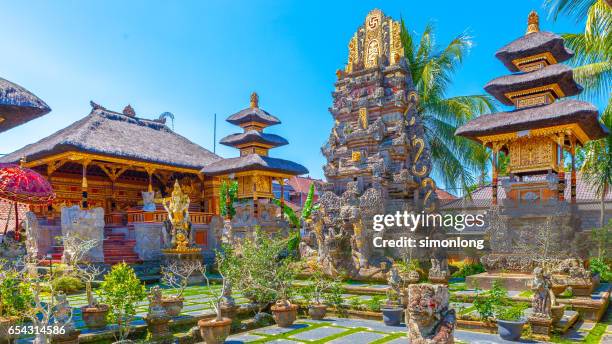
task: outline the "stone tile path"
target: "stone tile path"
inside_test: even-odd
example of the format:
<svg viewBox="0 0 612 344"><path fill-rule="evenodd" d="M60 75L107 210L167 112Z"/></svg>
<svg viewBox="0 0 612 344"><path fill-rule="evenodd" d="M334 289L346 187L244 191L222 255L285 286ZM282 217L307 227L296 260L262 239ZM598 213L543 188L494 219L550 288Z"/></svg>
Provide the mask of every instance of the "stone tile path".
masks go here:
<svg viewBox="0 0 612 344"><path fill-rule="evenodd" d="M299 320L292 327L283 329L276 326L272 326L229 337L226 342L231 344L252 343L318 343L351 344L383 343L388 344L409 344L405 326L387 326L379 321L339 318L333 318L319 321L311 320ZM503 340L496 335L458 330L455 334L455 343L484 344L503 344L518 343ZM539 343L534 341L522 341L522 343Z"/></svg>

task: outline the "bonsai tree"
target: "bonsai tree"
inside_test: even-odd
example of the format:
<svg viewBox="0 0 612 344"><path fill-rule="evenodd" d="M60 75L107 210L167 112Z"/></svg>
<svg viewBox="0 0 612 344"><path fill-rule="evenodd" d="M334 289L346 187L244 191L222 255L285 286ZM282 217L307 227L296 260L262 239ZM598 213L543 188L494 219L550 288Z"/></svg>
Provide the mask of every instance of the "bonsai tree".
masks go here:
<svg viewBox="0 0 612 344"><path fill-rule="evenodd" d="M114 265L110 272L106 275L100 287L101 297L104 303L109 305L110 309L109 317L111 321L118 325L118 341L124 341L128 337L130 329L130 325L136 313L136 304L141 301L146 297L145 285L138 279L132 268L125 263Z"/></svg>
<svg viewBox="0 0 612 344"><path fill-rule="evenodd" d="M310 277L308 285L302 288L301 293L308 305L309 315L315 320L324 318L326 312L327 306L332 306L341 311L342 299L342 290L340 281L330 279L325 275L319 266L312 266L311 269L313 272Z"/></svg>
<svg viewBox="0 0 612 344"><path fill-rule="evenodd" d="M173 297L177 299L182 299L185 290L189 283L189 281L196 271L201 270L201 262L197 261L192 263L192 262L179 263L175 261L162 267L161 272L161 283L169 287L173 292Z"/></svg>
<svg viewBox="0 0 612 344"><path fill-rule="evenodd" d="M199 270L205 279L209 297L206 301L214 308L216 316L213 320L200 320L198 324L202 336L206 343L223 343L230 333L232 323L232 319L223 316L223 303L229 295L224 293L231 291L231 281L239 279L242 272L240 269L238 257L233 249L228 245L224 245L221 251L217 252L216 257L218 272L221 278L222 288L215 288L211 286L210 280L206 273L206 266L199 261Z"/></svg>
<svg viewBox="0 0 612 344"><path fill-rule="evenodd" d="M253 238L245 239L240 246L237 255L237 264L242 271L241 275L233 277L231 282L243 291L244 295L255 303L259 305L259 312L273 301L277 301L276 307L293 311L297 311L297 307L289 302L293 292L292 282L296 275L296 270L292 267L293 258L287 249L287 239L274 238L257 228Z"/></svg>

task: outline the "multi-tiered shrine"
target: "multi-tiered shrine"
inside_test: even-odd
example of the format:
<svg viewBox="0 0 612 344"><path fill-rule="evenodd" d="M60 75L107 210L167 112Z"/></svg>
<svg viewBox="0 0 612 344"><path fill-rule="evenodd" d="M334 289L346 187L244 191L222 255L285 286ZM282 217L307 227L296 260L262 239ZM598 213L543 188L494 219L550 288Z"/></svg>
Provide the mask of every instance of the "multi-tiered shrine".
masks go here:
<svg viewBox="0 0 612 344"><path fill-rule="evenodd" d="M429 176L431 166L421 118L416 113L417 95L414 89L400 38L402 24L383 14L379 9L373 9L348 43L348 61L344 70L338 70L331 112L335 123L328 140L321 149L327 160L324 171L327 180L326 191L319 199L322 208L315 214L314 231L317 235L319 248L318 259L329 273L347 272L354 278L372 276L389 254L401 255L400 249L387 249L372 247L373 236L383 236L388 239L406 235L406 231L389 228L383 232L372 233L372 216L376 214L393 213L406 210L418 212L422 209L432 210L435 205L435 183Z"/></svg>
<svg viewBox="0 0 612 344"><path fill-rule="evenodd" d="M264 128L281 123L279 119L259 107L259 97L254 92L251 96L250 106L228 117L227 121L242 128L244 132L229 135L221 139L220 143L240 150L240 157L225 159L206 166L201 171L204 175L218 177L223 181L234 180L238 182L238 202L234 206L237 214L232 218L232 236L242 237L257 226L266 231L272 232L287 226L283 221L279 221L276 217L278 207L269 201L274 198L272 184L275 179L281 185L281 205L283 201L283 188L285 179L295 176L308 173L307 169L302 165L286 160L268 156L269 149L288 144L287 140L277 135L269 133L264 133Z"/></svg>
<svg viewBox="0 0 612 344"><path fill-rule="evenodd" d="M552 275L555 285L572 285L575 295L589 295L593 285L580 259L579 218L575 213L576 179L575 153L578 146L605 136L607 132L598 119L598 111L591 103L563 98L579 94L583 88L574 81L572 69L560 63L572 57L573 53L565 47L562 37L548 32L540 32L537 13L533 12L529 16L527 33L499 50L495 55L513 74L494 79L485 86L485 90L504 104L516 107L511 111L481 116L458 129L456 134L473 139L491 149L493 157L492 171L493 205L490 211L490 242L492 253L481 259L488 272L468 278L468 283L487 289L493 279L501 279L509 289L524 289L530 273L539 265ZM507 171L510 177L504 178L499 191L498 165L500 153L510 157ZM569 203L565 198L566 170L571 170L569 181L571 190ZM497 201L498 191L507 195L501 205ZM571 159L568 165L566 155Z"/></svg>

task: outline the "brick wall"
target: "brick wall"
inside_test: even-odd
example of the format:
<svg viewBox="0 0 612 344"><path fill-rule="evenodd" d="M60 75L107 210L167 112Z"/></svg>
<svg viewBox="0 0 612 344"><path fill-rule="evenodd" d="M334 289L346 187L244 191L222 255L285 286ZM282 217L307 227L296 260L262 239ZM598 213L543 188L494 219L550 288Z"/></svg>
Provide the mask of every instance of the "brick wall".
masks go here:
<svg viewBox="0 0 612 344"><path fill-rule="evenodd" d="M8 230L11 230L15 228L15 219L14 202L10 201L0 198L0 234L4 233L8 220ZM29 209L28 205L22 204L18 204L19 222L21 222L25 218L25 214Z"/></svg>

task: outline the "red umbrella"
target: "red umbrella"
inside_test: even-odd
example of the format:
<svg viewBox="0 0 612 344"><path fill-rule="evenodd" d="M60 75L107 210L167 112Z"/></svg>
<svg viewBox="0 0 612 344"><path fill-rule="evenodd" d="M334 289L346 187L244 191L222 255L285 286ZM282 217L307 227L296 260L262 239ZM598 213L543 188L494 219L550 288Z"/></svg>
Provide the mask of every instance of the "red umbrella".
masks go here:
<svg viewBox="0 0 612 344"><path fill-rule="evenodd" d="M34 204L50 204L55 197L55 194L49 182L41 175L33 170L21 166L16 164L0 164L0 197L14 202L16 230L14 239L19 240L18 221L18 212L17 203ZM8 222L3 234L6 235L8 227Z"/></svg>

